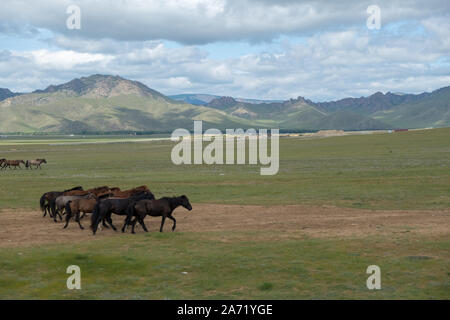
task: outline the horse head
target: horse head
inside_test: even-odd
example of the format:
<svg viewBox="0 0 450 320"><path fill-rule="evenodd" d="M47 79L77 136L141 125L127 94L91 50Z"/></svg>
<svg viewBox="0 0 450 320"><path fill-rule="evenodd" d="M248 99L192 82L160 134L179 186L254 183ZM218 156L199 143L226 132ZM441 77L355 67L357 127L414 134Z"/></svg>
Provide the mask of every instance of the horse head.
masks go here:
<svg viewBox="0 0 450 320"><path fill-rule="evenodd" d="M192 210L192 207L187 196L183 195L180 198L179 196L180 203L182 206L190 211Z"/></svg>

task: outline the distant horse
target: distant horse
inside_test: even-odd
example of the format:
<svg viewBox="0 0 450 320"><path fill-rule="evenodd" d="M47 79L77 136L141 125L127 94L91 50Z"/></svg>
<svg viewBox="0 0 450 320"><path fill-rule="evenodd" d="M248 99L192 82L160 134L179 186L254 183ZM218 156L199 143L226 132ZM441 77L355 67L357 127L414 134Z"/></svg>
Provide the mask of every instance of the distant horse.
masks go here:
<svg viewBox="0 0 450 320"><path fill-rule="evenodd" d="M40 207L41 209L44 213L43 217L45 217L48 211L50 218L54 218L55 223L56 221L57 223L55 215L55 202L56 198L62 195L66 192L74 190L83 190L82 186L78 186L68 190L62 191L55 191L47 192L42 195L40 199Z"/></svg>
<svg viewBox="0 0 450 320"><path fill-rule="evenodd" d="M156 200L141 200L137 202L133 205L129 207L127 214L127 218L125 224L122 229L123 233L127 224L130 224L131 217L133 216L136 218L131 222L133 235L136 222L138 221L146 232L148 231L143 221L146 215L156 217L161 216L162 218L160 229L160 232L163 232L163 227L166 218L172 219L173 223L172 231L174 231L176 227L176 219L172 215L173 212L177 207L182 206L191 212L192 207L187 197L184 195L180 197L166 197Z"/></svg>
<svg viewBox="0 0 450 320"><path fill-rule="evenodd" d="M25 162L22 160L4 160L4 163L3 168L6 170L7 167L11 169L11 166L13 166L15 171L15 168L16 170L18 166L20 170L21 168L20 164L24 164L25 166Z"/></svg>
<svg viewBox="0 0 450 320"><path fill-rule="evenodd" d="M46 163L48 162L44 159L38 159L34 160L27 160L25 166L28 170L28 168L32 169L32 166L35 166L37 170L37 168L41 169L41 165L42 163Z"/></svg>
<svg viewBox="0 0 450 320"><path fill-rule="evenodd" d="M116 229L112 222L111 215L112 213L123 216L127 214L127 209L129 205L134 203L137 201L145 199L155 199L154 195L149 191L146 191L136 194L129 198L111 198L98 201L94 208L91 218L91 228L95 236L98 225L101 220L106 220L111 227L116 231Z"/></svg>

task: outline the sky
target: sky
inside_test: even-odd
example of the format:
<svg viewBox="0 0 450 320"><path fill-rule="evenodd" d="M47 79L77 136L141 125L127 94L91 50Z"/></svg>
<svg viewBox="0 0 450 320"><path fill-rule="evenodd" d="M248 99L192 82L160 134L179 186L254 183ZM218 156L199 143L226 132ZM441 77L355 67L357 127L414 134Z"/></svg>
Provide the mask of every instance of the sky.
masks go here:
<svg viewBox="0 0 450 320"><path fill-rule="evenodd" d="M28 92L93 74L109 74L139 81L164 94L201 93L260 99L287 99L302 96L315 101L335 100L340 98L365 96L378 92L421 93L450 85L450 0L413 0L367 1L343 0L306 1L280 0L86 0L3 0L0 15L0 88L7 88L17 92ZM379 16L368 10L372 5L379 9Z"/></svg>

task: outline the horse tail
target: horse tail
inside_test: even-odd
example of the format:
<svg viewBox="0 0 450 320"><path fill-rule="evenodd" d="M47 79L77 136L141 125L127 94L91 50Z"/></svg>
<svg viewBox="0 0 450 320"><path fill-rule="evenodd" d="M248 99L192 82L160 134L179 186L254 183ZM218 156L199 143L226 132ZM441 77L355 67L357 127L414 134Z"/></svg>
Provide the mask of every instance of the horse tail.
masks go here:
<svg viewBox="0 0 450 320"><path fill-rule="evenodd" d="M99 214L99 207L100 201L98 201L95 205L93 209L93 211L91 217L91 229L95 228L94 227L94 225L96 225Z"/></svg>
<svg viewBox="0 0 450 320"><path fill-rule="evenodd" d="M132 218L135 214L135 203L136 205L137 201L131 201L131 202L128 206L126 210L126 214L127 216L125 222L124 229L127 225L131 224L131 220Z"/></svg>
<svg viewBox="0 0 450 320"><path fill-rule="evenodd" d="M45 209L45 204L46 198L46 194L43 194L40 199L40 207L41 211L43 211L44 213Z"/></svg>
<svg viewBox="0 0 450 320"><path fill-rule="evenodd" d="M135 207L136 201L133 201L128 205L127 210L127 216L130 217L134 216L135 214Z"/></svg>
<svg viewBox="0 0 450 320"><path fill-rule="evenodd" d="M71 206L69 205L73 202L72 201L68 201L65 206L65 209L67 217L68 218L72 216Z"/></svg>

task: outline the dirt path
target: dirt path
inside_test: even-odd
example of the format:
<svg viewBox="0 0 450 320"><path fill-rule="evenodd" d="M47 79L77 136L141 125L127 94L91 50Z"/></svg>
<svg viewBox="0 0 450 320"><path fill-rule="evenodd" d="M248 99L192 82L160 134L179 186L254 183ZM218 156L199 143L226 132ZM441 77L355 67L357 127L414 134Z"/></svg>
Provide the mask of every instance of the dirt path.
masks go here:
<svg viewBox="0 0 450 320"><path fill-rule="evenodd" d="M174 215L177 219L177 232L185 232L264 230L275 230L313 237L355 237L368 235L405 233L435 235L450 235L450 210L427 211L419 210L415 211L389 210L378 211L342 208L327 206L302 206L298 205L284 206L254 206L207 204L193 204L194 209L190 212L181 208L176 211ZM62 223L54 223L48 216L42 219L42 213L38 211L28 211L17 209L2 209L0 213L0 247L26 246L50 243L61 243L91 241L117 235L111 230L100 230L94 238L89 229L89 219L83 219L82 224L86 229L81 231L74 220L65 231ZM159 230L160 218L147 218L146 223L151 233ZM113 215L115 225L121 228L124 218ZM169 232L173 222L167 219L164 231ZM136 232L143 232L140 226Z"/></svg>

